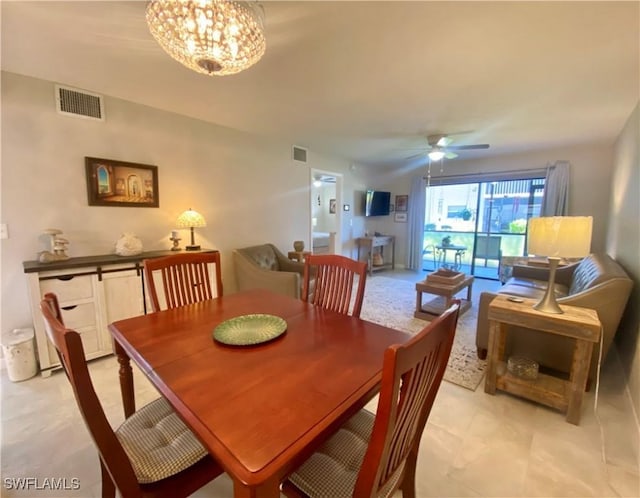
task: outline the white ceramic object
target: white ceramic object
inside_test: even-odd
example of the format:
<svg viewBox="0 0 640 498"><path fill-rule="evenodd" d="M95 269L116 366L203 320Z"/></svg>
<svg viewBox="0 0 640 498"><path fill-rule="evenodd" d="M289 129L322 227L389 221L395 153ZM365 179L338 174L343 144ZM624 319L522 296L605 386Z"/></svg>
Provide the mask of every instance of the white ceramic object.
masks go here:
<svg viewBox="0 0 640 498"><path fill-rule="evenodd" d="M141 254L143 251L143 246L142 242L135 234L131 233L123 233L116 243L115 248L115 254L122 256L131 256Z"/></svg>

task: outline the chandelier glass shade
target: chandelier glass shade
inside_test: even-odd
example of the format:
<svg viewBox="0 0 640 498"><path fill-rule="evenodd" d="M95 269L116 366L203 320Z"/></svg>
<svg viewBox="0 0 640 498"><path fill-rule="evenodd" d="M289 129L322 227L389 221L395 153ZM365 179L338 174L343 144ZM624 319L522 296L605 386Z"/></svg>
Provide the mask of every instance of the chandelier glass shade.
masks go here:
<svg viewBox="0 0 640 498"><path fill-rule="evenodd" d="M258 62L265 52L266 44L263 27L263 16L259 4L227 0L150 0L146 7L146 20L152 35L162 48L173 58L192 70L209 75L226 75L238 73Z"/></svg>

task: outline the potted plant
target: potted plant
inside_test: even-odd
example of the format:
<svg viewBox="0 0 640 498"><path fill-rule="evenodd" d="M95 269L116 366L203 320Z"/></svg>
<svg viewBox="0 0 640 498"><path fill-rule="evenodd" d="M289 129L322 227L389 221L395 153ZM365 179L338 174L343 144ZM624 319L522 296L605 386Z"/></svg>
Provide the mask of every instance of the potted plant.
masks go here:
<svg viewBox="0 0 640 498"><path fill-rule="evenodd" d="M471 220L472 214L471 210L465 207L460 213L461 218L465 221Z"/></svg>
<svg viewBox="0 0 640 498"><path fill-rule="evenodd" d="M451 236L444 236L442 240L442 244L443 246L447 246L451 245Z"/></svg>

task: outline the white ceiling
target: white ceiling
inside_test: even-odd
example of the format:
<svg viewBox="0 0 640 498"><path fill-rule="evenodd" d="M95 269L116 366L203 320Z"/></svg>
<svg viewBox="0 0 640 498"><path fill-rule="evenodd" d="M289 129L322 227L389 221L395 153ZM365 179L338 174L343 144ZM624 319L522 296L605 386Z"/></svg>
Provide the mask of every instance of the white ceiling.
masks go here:
<svg viewBox="0 0 640 498"><path fill-rule="evenodd" d="M264 1L267 53L254 67L236 75L221 77L202 76L180 65L163 52L150 35L144 21L145 2L41 1L1 1L2 69L132 101L241 130L281 138L298 145L364 164L404 164L424 146L428 134L468 132L455 137L455 144L490 143L490 150L459 153L461 159L595 141L614 141L639 99L640 2L378 2Z"/></svg>

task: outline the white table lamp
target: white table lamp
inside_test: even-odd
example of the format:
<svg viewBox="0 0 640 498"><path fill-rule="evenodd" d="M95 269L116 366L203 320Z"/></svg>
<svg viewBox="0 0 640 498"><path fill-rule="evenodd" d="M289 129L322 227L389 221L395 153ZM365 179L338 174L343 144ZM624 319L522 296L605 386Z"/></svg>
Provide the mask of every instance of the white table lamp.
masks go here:
<svg viewBox="0 0 640 498"><path fill-rule="evenodd" d="M200 246L195 244L194 235L194 227L206 227L206 222L203 216L190 208L190 209L182 213L178 218L176 224L177 228L189 228L191 235L191 244L186 246L185 250L199 250Z"/></svg>
<svg viewBox="0 0 640 498"><path fill-rule="evenodd" d="M549 281L545 295L534 307L537 311L559 314L563 313L555 298L554 286L555 282L555 273L561 258L574 258L587 256L590 252L592 229L592 217L561 217L546 217L530 218L528 225L528 253L538 256L547 256L549 264Z"/></svg>

